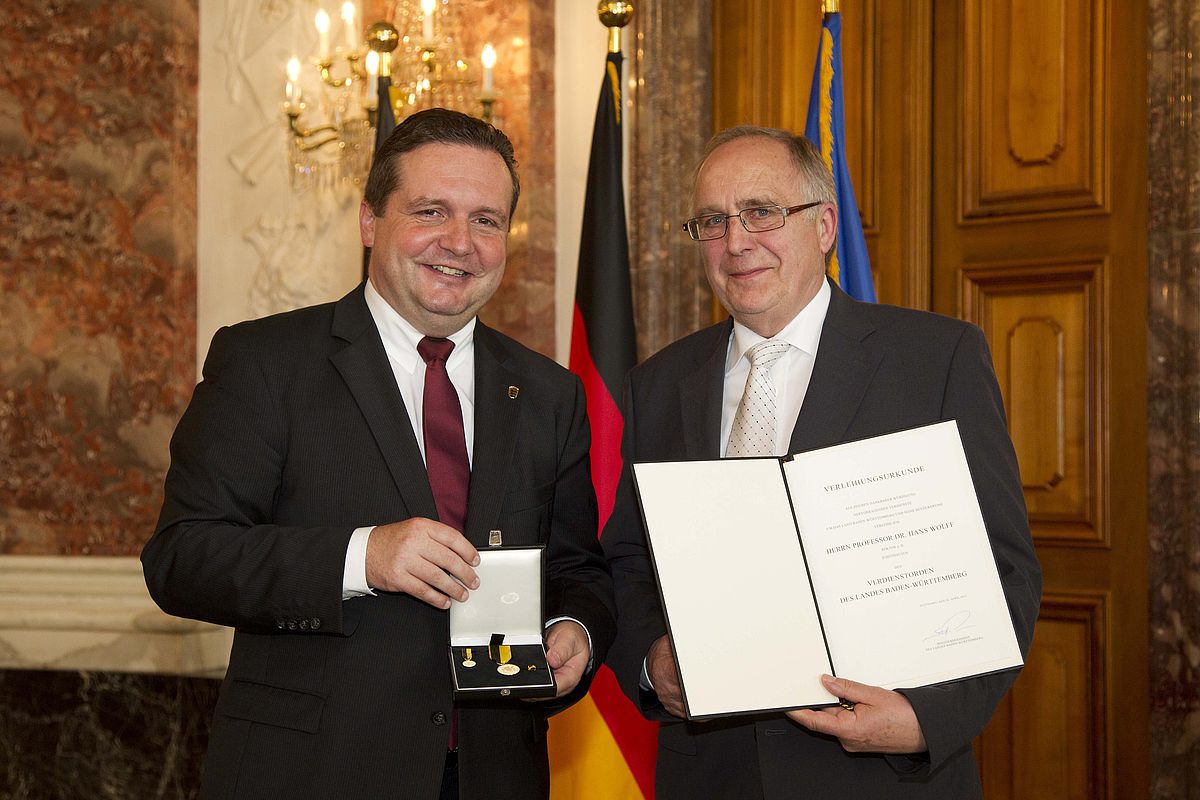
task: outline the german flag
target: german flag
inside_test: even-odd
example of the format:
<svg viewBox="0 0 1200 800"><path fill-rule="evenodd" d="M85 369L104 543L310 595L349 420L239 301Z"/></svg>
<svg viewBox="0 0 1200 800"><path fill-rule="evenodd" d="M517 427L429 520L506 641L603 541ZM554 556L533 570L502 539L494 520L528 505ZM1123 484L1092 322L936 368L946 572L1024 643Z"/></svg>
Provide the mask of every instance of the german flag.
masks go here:
<svg viewBox="0 0 1200 800"><path fill-rule="evenodd" d="M623 423L618 403L626 371L636 363L636 338L633 318L622 172L621 93L622 55L608 53L595 121L586 187L569 364L584 384L592 433L591 466L599 507L599 532L611 514L621 468L620 445ZM601 667L585 700L550 720L551 794L557 800L642 800L652 798L657 725L646 721L621 692L610 669Z"/></svg>

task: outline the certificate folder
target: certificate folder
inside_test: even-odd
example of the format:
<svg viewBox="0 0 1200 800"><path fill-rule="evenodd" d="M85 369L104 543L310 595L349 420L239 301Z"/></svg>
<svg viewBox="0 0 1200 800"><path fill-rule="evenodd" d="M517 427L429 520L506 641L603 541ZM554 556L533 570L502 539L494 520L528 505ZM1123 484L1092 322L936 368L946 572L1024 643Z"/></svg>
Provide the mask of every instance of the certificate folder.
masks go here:
<svg viewBox="0 0 1200 800"><path fill-rule="evenodd" d="M819 682L822 672L885 688L912 688L1018 667L1022 660L955 422L951 421L786 457L635 463L632 468L689 719L837 703Z"/></svg>

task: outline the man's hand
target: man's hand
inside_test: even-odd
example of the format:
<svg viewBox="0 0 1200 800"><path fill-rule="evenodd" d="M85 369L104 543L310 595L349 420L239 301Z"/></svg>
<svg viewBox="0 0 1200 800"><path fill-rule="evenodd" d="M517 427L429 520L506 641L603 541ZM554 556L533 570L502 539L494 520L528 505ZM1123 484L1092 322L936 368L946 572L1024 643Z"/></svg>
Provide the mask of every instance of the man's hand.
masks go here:
<svg viewBox="0 0 1200 800"><path fill-rule="evenodd" d="M839 706L817 710L803 709L787 712L787 716L807 729L837 737L845 751L902 754L923 752L928 748L918 720L909 700L900 693L843 679L823 675L821 679L824 686L832 694L855 705L852 710Z"/></svg>
<svg viewBox="0 0 1200 800"><path fill-rule="evenodd" d="M406 593L436 608L449 609L452 598L461 602L467 599L468 593L464 585L471 589L478 588L479 581L472 567L479 564L479 553L462 534L445 524L426 518L411 518L401 522L378 526L369 535L366 557L366 576L368 585L374 589Z"/></svg>
<svg viewBox="0 0 1200 800"><path fill-rule="evenodd" d="M660 702L668 713L681 718L686 718L682 694L681 682L668 637L664 635L652 644L646 658L647 675Z"/></svg>
<svg viewBox="0 0 1200 800"><path fill-rule="evenodd" d="M579 683L587 666L590 656L587 633L580 624L572 620L562 620L551 625L546 634L546 646L547 662L551 669L556 683L556 698L572 692Z"/></svg>

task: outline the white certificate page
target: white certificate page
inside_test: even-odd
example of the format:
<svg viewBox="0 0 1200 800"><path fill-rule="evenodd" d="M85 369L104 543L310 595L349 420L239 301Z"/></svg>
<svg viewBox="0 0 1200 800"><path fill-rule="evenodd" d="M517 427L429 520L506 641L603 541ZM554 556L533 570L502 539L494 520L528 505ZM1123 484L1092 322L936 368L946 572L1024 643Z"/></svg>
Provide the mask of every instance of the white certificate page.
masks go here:
<svg viewBox="0 0 1200 800"><path fill-rule="evenodd" d="M921 686L1019 666L1022 661L956 425L951 421L797 455L783 466L837 676L887 688Z"/></svg>
<svg viewBox="0 0 1200 800"><path fill-rule="evenodd" d="M837 702L820 684L819 675L831 671L778 458L634 464L633 468L689 717L697 717Z"/></svg>

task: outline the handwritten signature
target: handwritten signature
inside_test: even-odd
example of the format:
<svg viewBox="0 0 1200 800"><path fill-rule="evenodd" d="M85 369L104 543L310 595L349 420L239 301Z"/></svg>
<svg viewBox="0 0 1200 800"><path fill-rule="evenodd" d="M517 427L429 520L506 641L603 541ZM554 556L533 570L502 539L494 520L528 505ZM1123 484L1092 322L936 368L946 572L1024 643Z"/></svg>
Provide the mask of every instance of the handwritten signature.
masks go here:
<svg viewBox="0 0 1200 800"><path fill-rule="evenodd" d="M936 628L930 636L925 637L925 640L942 636L972 627L973 625L968 624L971 618L971 613L968 609L957 612Z"/></svg>

